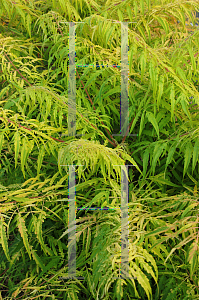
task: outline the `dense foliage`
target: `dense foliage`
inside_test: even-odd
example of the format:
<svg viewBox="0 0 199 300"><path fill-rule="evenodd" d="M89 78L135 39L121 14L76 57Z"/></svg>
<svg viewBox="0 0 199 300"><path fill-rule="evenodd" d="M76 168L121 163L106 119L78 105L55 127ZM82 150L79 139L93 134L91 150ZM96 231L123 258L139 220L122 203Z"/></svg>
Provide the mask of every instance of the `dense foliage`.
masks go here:
<svg viewBox="0 0 199 300"><path fill-rule="evenodd" d="M199 95L198 85L199 37L194 11L199 11L199 3L195 0L111 0L55 0L38 1L34 0L0 0L0 206L0 299L123 299L152 299L156 300L199 299L199 243L198 195L199 165L199 119L198 115ZM76 67L76 95L77 111L76 120L77 136L68 136L68 82L69 22L76 22L76 64L121 65L121 24L115 21L130 22L128 26L129 52L129 132L138 136L112 136L120 131L120 67ZM68 167L61 167L57 160L61 157L65 164L76 164L76 206L110 207L114 210L77 211L77 275L85 279L58 280L67 275L68 269ZM115 165L133 164L129 169L129 243L130 275L137 279L114 279L119 274L121 225L119 208L121 200L121 169Z"/></svg>

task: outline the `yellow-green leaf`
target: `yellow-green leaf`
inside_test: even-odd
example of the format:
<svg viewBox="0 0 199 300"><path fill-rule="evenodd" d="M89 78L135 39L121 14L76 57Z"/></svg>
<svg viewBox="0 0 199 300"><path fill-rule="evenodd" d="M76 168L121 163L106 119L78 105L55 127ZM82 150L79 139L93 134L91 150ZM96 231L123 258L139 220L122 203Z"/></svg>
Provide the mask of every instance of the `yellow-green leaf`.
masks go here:
<svg viewBox="0 0 199 300"><path fill-rule="evenodd" d="M180 75L181 79L183 79L184 83L186 83L187 79L186 80L186 76L182 68L178 67L177 66L176 70L179 75Z"/></svg>
<svg viewBox="0 0 199 300"><path fill-rule="evenodd" d="M29 14L27 14L27 21L26 19L27 26L27 30L30 37L31 39L31 15Z"/></svg>
<svg viewBox="0 0 199 300"><path fill-rule="evenodd" d="M132 11L129 5L126 6L128 7L126 7L129 18L131 22L133 21L132 16Z"/></svg>
<svg viewBox="0 0 199 300"><path fill-rule="evenodd" d="M118 9L118 13L119 21L121 21L122 23L123 19L123 15L121 11L119 10L121 9Z"/></svg>
<svg viewBox="0 0 199 300"><path fill-rule="evenodd" d="M191 120L190 112L189 111L187 105L187 101L186 103L185 97L183 94L181 97L180 103L181 101L182 108L183 110L190 120Z"/></svg>
<svg viewBox="0 0 199 300"><path fill-rule="evenodd" d="M23 240L24 245L29 255L29 256L31 260L31 255L30 246L28 242L27 230L25 224L25 220L22 218L20 213L18 213L18 226L20 234Z"/></svg>
<svg viewBox="0 0 199 300"><path fill-rule="evenodd" d="M164 77L162 74L159 79L158 85L159 89L158 88L157 102L157 106L159 110L160 100L161 98L163 93L164 81Z"/></svg>
<svg viewBox="0 0 199 300"><path fill-rule="evenodd" d="M42 145L39 151L38 159L37 170L37 175L39 175L43 159L45 152L45 147L46 146Z"/></svg>
<svg viewBox="0 0 199 300"><path fill-rule="evenodd" d="M174 114L175 100L175 94L174 85L172 84L170 93L171 105L171 120L174 119Z"/></svg>
<svg viewBox="0 0 199 300"><path fill-rule="evenodd" d="M3 224L3 218L0 213L0 232L1 244L3 248L5 254L8 260L10 261L10 257L9 253L8 246L7 238L5 228Z"/></svg>
<svg viewBox="0 0 199 300"><path fill-rule="evenodd" d="M144 72L145 74L146 64L146 56L145 52L143 53L142 53L140 58L141 72L141 82L143 80Z"/></svg>
<svg viewBox="0 0 199 300"><path fill-rule="evenodd" d="M4 139L4 134L3 131L0 135L0 155L2 150Z"/></svg>

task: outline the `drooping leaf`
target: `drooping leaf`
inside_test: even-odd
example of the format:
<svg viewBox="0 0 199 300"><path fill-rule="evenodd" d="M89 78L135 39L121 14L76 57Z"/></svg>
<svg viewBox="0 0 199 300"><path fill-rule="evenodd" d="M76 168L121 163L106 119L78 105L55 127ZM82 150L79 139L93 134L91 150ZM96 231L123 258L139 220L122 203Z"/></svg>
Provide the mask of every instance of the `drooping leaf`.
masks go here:
<svg viewBox="0 0 199 300"><path fill-rule="evenodd" d="M152 124L155 129L158 136L159 139L159 128L156 120L154 116L151 112L147 112L146 114L150 123Z"/></svg>
<svg viewBox="0 0 199 300"><path fill-rule="evenodd" d="M1 244L3 248L5 254L8 260L10 261L10 258L8 246L8 242L5 229L3 220L3 217L0 212L0 238Z"/></svg>

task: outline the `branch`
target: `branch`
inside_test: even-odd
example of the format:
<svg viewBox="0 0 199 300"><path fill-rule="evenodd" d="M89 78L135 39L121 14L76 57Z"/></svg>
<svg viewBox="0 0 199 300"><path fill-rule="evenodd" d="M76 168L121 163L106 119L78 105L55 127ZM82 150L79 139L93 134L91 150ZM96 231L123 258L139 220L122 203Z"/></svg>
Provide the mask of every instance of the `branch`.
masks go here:
<svg viewBox="0 0 199 300"><path fill-rule="evenodd" d="M31 86L33 85L21 74L21 73L16 67L7 55L6 53L4 54L13 66L23 79Z"/></svg>
<svg viewBox="0 0 199 300"><path fill-rule="evenodd" d="M30 128L25 127L20 124L17 124L18 126L28 130L31 131L33 130ZM64 142L66 141L60 140L50 136L51 139L52 137L52 139L57 141L60 142ZM8 118L8 123L11 123L16 124L14 122L9 119ZM1 119L5 120L5 118L1 117L0 118Z"/></svg>

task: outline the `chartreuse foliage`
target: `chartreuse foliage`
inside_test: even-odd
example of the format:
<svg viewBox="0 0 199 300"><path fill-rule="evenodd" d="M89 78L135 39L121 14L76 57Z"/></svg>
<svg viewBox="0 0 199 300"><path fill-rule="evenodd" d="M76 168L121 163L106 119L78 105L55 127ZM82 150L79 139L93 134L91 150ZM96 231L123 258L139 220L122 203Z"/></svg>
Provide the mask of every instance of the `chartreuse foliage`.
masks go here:
<svg viewBox="0 0 199 300"><path fill-rule="evenodd" d="M198 1L172 0L123 0L101 1L73 0L40 1L34 0L0 0L0 197L0 299L118 299L153 299L157 300L186 299L199 299L198 198L199 162L199 131L198 106L199 102L198 79L199 35L193 11L199 11ZM77 276L84 277L83 281L77 279L59 280L68 275L68 167L71 163L76 165L76 203L78 207L111 207L110 211L77 211ZM120 69L109 65L121 65L121 26L117 21L129 22L128 27L129 55L129 108L130 132L138 137L113 137L120 129ZM129 262L131 279L115 279L119 274L121 247L120 243L121 233L120 205L121 199L121 170L119 165L132 164L129 168ZM76 127L77 137L68 136L68 78L69 26L66 22L76 22L76 65L99 64L99 67L76 67Z"/></svg>

